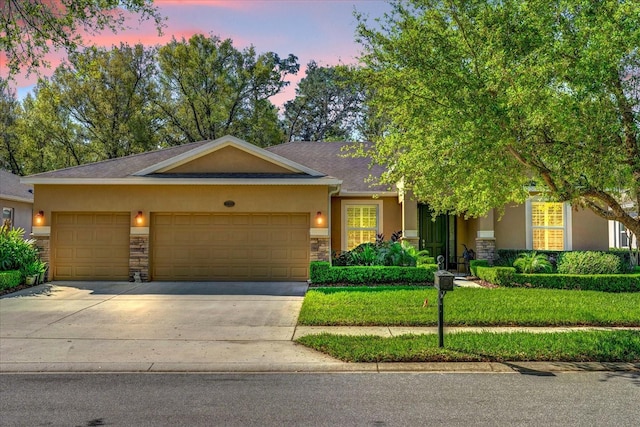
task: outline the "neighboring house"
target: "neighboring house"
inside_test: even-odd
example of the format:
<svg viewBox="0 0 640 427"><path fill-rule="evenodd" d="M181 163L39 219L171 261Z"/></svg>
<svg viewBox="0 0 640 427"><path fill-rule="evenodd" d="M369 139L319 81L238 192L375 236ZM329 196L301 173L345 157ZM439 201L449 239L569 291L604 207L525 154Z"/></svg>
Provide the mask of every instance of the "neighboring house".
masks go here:
<svg viewBox="0 0 640 427"><path fill-rule="evenodd" d="M309 260L330 260L330 252L350 249L383 233L387 239L396 231L402 231L405 238L435 255L444 254L453 269L465 245L482 257L492 257L496 248L607 249L607 223L586 211L572 211L565 206L532 201L525 206L508 207L501 221L492 212L485 218L468 220L443 214L432 221L429 209L397 189L372 184L385 170L380 167L369 167L368 159L345 156L343 149L349 143L293 142L263 149L233 137L228 136L212 141L203 141L152 152L30 176L22 179L35 187L35 210L43 212L44 224L33 228L33 234L49 262L53 280L131 280L139 275L142 280L201 281L299 281L308 279Z"/></svg>
<svg viewBox="0 0 640 427"><path fill-rule="evenodd" d="M621 223L617 221L608 221L609 231L609 248L620 248L629 249L630 243L634 249L637 243L637 236L629 235L627 228ZM637 213L632 213L631 216L637 216Z"/></svg>
<svg viewBox="0 0 640 427"><path fill-rule="evenodd" d="M21 183L20 177L0 168L0 205L1 213L0 224L8 223L14 228L21 228L25 230L26 238L31 233L33 208L33 186Z"/></svg>

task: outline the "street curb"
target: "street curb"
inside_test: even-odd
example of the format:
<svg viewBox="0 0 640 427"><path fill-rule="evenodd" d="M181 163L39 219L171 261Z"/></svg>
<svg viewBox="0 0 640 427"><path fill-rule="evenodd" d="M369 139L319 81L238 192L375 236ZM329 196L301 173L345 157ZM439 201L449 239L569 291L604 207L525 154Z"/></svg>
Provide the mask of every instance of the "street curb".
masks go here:
<svg viewBox="0 0 640 427"><path fill-rule="evenodd" d="M57 373L410 373L516 373L537 376L551 376L556 373L571 372L640 372L640 363L574 362L428 362L406 363L324 363L274 364L264 365L252 363L148 363L100 363L96 362L86 363L23 363L0 363L0 374Z"/></svg>

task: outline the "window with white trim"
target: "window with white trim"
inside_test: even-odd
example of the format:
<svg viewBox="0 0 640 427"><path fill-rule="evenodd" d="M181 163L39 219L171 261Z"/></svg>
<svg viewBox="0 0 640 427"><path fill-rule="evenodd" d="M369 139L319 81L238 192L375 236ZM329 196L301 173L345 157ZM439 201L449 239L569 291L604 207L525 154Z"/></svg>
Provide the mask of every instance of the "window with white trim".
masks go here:
<svg viewBox="0 0 640 427"><path fill-rule="evenodd" d="M14 226L13 225L14 217L14 209L9 207L3 207L2 210L2 218L0 222L0 226L6 224L10 227Z"/></svg>
<svg viewBox="0 0 640 427"><path fill-rule="evenodd" d="M527 248L535 250L553 250L562 251L571 249L570 220L570 208L568 204L559 202L548 202L531 200L527 202Z"/></svg>
<svg viewBox="0 0 640 427"><path fill-rule="evenodd" d="M620 247L623 248L628 248L629 246L629 237L627 233L627 230L624 224L618 222L619 228L619 237Z"/></svg>
<svg viewBox="0 0 640 427"><path fill-rule="evenodd" d="M376 201L349 201L343 200L342 205L342 214L343 234L342 245L344 250L350 250L363 243L370 242L375 242L377 236L380 232L382 222L381 218L382 214L382 202Z"/></svg>

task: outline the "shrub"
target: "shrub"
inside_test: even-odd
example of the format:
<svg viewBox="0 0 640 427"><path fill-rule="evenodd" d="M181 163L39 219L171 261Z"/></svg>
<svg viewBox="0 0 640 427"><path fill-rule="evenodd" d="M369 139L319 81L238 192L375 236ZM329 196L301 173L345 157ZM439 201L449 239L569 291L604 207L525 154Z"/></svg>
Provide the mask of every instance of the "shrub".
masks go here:
<svg viewBox="0 0 640 427"><path fill-rule="evenodd" d="M631 274L634 270L634 268L640 258L639 259L639 254L637 249L632 249L632 250L620 248L610 248L608 253L618 256L621 260L622 270L623 273L627 272Z"/></svg>
<svg viewBox="0 0 640 427"><path fill-rule="evenodd" d="M400 233L393 233L392 240L385 242L383 235L378 235L375 243L364 243L359 245L350 251L341 252L332 254L332 262L334 266L376 266L380 265L389 266L416 266L417 264L426 264L429 260L428 251L418 251L408 242L401 242L397 240Z"/></svg>
<svg viewBox="0 0 640 427"><path fill-rule="evenodd" d="M18 270L10 270L6 271L0 271L0 290L13 288L19 286L22 282L22 273Z"/></svg>
<svg viewBox="0 0 640 427"><path fill-rule="evenodd" d="M478 277L477 268L478 267L480 266L485 267L489 267L489 263L488 260L470 260L469 265L471 273L473 276Z"/></svg>
<svg viewBox="0 0 640 427"><path fill-rule="evenodd" d="M531 252L530 250L520 249L498 249L496 252L496 257L493 262L493 265L496 266L511 267L515 261L519 258L520 255ZM536 253L546 255L553 268L555 269L556 263L558 258L562 252L555 251L537 250Z"/></svg>
<svg viewBox="0 0 640 427"><path fill-rule="evenodd" d="M576 275L554 274L515 274L512 284L505 284L505 286L522 286L538 288L578 290L590 290L608 292L640 292L640 274L616 275Z"/></svg>
<svg viewBox="0 0 640 427"><path fill-rule="evenodd" d="M506 286L512 283L516 273L516 269L512 267L493 267L477 266L477 277L487 282L500 286Z"/></svg>
<svg viewBox="0 0 640 427"><path fill-rule="evenodd" d="M558 259L558 274L585 274L589 275L598 274L618 274L622 272L621 259L617 256L609 253L590 251L583 252L566 252Z"/></svg>
<svg viewBox="0 0 640 427"><path fill-rule="evenodd" d="M0 228L0 271L13 270L17 270L37 260L38 258L37 250L35 246L35 240L31 239L27 240L23 239L24 230L20 228L11 229L3 224Z"/></svg>
<svg viewBox="0 0 640 427"><path fill-rule="evenodd" d="M533 252L521 253L518 258L514 261L513 265L519 272L527 274L538 273L551 273L553 269L552 265L549 261L547 256L543 254L540 254L535 251Z"/></svg>
<svg viewBox="0 0 640 427"><path fill-rule="evenodd" d="M315 261L310 263L310 281L314 284L380 284L403 283L433 283L434 273L437 269L437 265L426 265L418 267L382 266L357 266L335 267L326 262Z"/></svg>

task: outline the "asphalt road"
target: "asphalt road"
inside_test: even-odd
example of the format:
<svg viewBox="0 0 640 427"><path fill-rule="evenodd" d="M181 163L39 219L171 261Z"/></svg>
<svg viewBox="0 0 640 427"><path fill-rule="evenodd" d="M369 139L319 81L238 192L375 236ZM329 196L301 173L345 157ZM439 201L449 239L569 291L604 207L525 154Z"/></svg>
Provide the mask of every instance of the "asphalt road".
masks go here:
<svg viewBox="0 0 640 427"><path fill-rule="evenodd" d="M0 375L0 426L243 426L432 426L436 425L511 426L637 426L640 419L640 373L580 372L538 375L508 374L436 374L432 373L396 374L12 374Z"/></svg>

